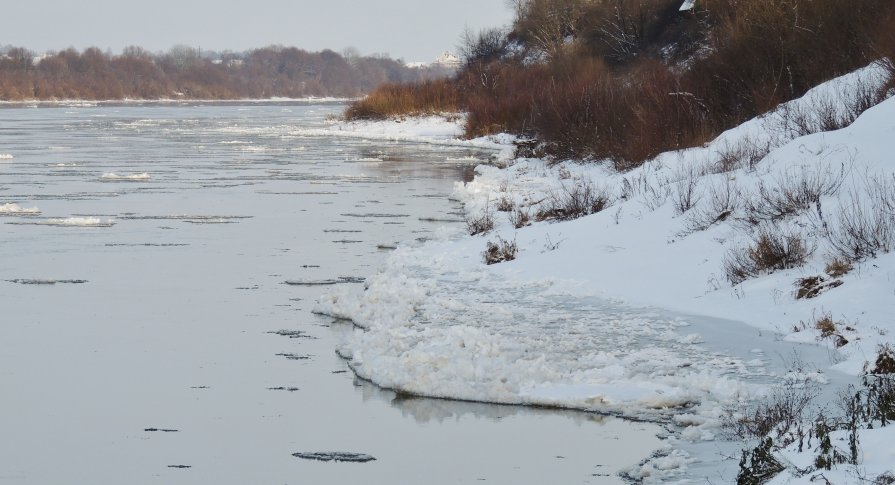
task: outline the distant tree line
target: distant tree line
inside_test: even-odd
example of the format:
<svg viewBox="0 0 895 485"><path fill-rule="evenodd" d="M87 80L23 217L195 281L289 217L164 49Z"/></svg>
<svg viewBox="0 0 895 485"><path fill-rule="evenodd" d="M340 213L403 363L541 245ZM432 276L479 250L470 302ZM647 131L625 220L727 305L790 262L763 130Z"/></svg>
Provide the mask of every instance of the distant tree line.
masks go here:
<svg viewBox="0 0 895 485"><path fill-rule="evenodd" d="M164 53L151 53L139 47L126 47L119 56L93 47L80 51L72 48L39 56L26 48L6 46L0 49L0 101L72 99L93 100L142 99L264 99L274 97L353 97L365 94L383 83L394 82L413 82L448 76L450 69L438 66L411 68L387 56L360 56L352 48L340 54L330 50L311 52L293 47L272 46L241 53L209 53L187 46L177 46Z"/></svg>

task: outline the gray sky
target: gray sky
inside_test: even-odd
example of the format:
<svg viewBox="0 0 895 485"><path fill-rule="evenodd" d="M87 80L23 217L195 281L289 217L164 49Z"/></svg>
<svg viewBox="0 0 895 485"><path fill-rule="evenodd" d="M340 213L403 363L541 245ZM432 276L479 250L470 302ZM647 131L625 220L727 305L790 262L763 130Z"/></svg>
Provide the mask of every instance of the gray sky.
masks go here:
<svg viewBox="0 0 895 485"><path fill-rule="evenodd" d="M454 50L466 26L473 30L510 24L512 13L505 0L180 0L89 0L78 2L71 0L4 0L0 17L0 45L10 44L40 51L94 46L119 52L126 45L139 45L151 51L166 50L177 43L213 50L242 50L276 44L294 46L313 51L329 48L338 52L347 47L355 47L363 54L383 53L409 61L429 61L445 50Z"/></svg>

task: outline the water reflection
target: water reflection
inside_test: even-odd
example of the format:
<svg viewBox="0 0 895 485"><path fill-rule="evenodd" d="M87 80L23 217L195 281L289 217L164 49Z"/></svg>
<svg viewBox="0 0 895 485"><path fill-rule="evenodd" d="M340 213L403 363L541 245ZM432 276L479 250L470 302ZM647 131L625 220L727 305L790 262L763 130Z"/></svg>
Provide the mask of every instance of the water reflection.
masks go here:
<svg viewBox="0 0 895 485"><path fill-rule="evenodd" d="M527 406L508 405L419 397L380 388L366 380L355 378L354 385L360 390L363 401L383 401L401 412L401 416L413 418L419 423L454 421L466 416L496 421L509 417L516 416L542 417L544 416L568 418L577 424L593 424L602 425L616 418L604 415L571 410L552 409Z"/></svg>

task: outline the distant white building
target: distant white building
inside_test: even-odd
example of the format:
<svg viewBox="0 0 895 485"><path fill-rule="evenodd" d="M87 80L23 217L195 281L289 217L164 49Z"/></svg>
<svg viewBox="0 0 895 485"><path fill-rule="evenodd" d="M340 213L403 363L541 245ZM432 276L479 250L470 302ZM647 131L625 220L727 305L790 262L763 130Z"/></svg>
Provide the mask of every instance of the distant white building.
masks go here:
<svg viewBox="0 0 895 485"><path fill-rule="evenodd" d="M448 51L445 51L436 59L435 64L445 67L453 68L457 68L461 66L461 61L459 57L455 54Z"/></svg>
<svg viewBox="0 0 895 485"><path fill-rule="evenodd" d="M445 51L432 62L408 62L404 64L408 67L413 68L440 67L445 68L456 69L460 67L462 63L459 57L455 54L449 51Z"/></svg>

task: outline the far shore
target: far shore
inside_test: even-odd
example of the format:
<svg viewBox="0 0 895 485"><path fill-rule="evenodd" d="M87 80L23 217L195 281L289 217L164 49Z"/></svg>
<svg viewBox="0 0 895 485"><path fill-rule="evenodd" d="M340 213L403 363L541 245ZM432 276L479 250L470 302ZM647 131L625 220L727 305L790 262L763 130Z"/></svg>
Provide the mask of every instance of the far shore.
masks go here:
<svg viewBox="0 0 895 485"><path fill-rule="evenodd" d="M0 107L14 107L43 106L47 107L60 106L106 106L129 105L150 105L154 104L161 105L198 104L206 105L225 104L266 104L273 103L296 104L338 104L351 102L361 98L337 97L315 97L295 98L274 97L270 98L207 99L179 98L147 99L131 98L100 100L80 99L40 99L18 100L0 100Z"/></svg>

